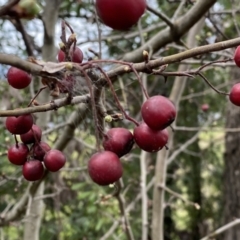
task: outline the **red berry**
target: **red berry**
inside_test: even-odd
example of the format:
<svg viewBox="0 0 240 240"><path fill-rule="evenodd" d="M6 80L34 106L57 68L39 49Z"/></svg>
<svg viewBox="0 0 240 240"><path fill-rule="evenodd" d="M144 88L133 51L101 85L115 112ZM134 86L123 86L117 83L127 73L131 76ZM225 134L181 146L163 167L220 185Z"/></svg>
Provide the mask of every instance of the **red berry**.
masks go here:
<svg viewBox="0 0 240 240"><path fill-rule="evenodd" d="M73 46L70 50L70 54L72 62L78 63L82 63L83 59L83 54L80 48L76 47L75 48L74 54L73 52L72 54L73 50Z"/></svg>
<svg viewBox="0 0 240 240"><path fill-rule="evenodd" d="M77 63L82 63L83 59L83 54L80 48L76 47L75 46L75 50L73 53L73 45L70 49L70 53L69 51L70 55L71 61ZM65 53L61 50L59 50L58 55L58 61L61 62L66 61L65 57Z"/></svg>
<svg viewBox="0 0 240 240"><path fill-rule="evenodd" d="M58 150L54 149L47 152L44 157L44 162L45 166L49 171L54 172L58 171L60 169L64 166L66 162L66 158L62 152Z"/></svg>
<svg viewBox="0 0 240 240"><path fill-rule="evenodd" d="M118 30L126 30L130 29L133 25L137 23L139 19L143 14L146 8L146 0L96 0L96 7L97 13L100 18L103 22L103 23L112 28Z"/></svg>
<svg viewBox="0 0 240 240"><path fill-rule="evenodd" d="M58 53L58 61L60 62L64 62L65 60L65 53L60 49Z"/></svg>
<svg viewBox="0 0 240 240"><path fill-rule="evenodd" d="M239 68L240 66L240 47L239 45L235 51L234 58L235 63Z"/></svg>
<svg viewBox="0 0 240 240"><path fill-rule="evenodd" d="M209 110L209 105L207 104L203 104L201 107L202 111L206 112L207 111Z"/></svg>
<svg viewBox="0 0 240 240"><path fill-rule="evenodd" d="M88 171L91 178L94 182L100 185L107 185L111 184L115 182L121 178L123 172L122 165L119 158L115 153L108 151L103 151L101 152L95 153L90 159L88 163Z"/></svg>
<svg viewBox="0 0 240 240"><path fill-rule="evenodd" d="M25 134L21 134L20 137L22 142L26 144L28 144L35 143L37 139L38 142L40 142L42 135L42 131L39 126L38 126L34 124L33 124L32 128L26 133Z"/></svg>
<svg viewBox="0 0 240 240"><path fill-rule="evenodd" d="M43 176L44 172L44 168L42 163L40 161L36 160L32 160L30 161L29 161L24 164L22 169L22 173L25 179L29 181L35 181L40 180Z"/></svg>
<svg viewBox="0 0 240 240"><path fill-rule="evenodd" d="M28 114L20 116L14 117L16 116L11 116L7 117L5 124L6 127L9 132L13 134L24 134L26 133L32 128L33 124L33 118L31 114Z"/></svg>
<svg viewBox="0 0 240 240"><path fill-rule="evenodd" d="M231 102L235 105L240 106L240 83L238 83L234 85L233 86L230 92L229 98Z"/></svg>
<svg viewBox="0 0 240 240"><path fill-rule="evenodd" d="M103 146L105 150L114 152L116 154L120 157L130 152L134 143L134 141L133 134L128 130L124 128L112 128L107 132L105 137L103 141Z"/></svg>
<svg viewBox="0 0 240 240"><path fill-rule="evenodd" d="M36 143L32 146L31 150L34 158L41 161L43 160L46 153L51 150L51 147L45 142L38 142L40 143Z"/></svg>
<svg viewBox="0 0 240 240"><path fill-rule="evenodd" d="M175 119L176 115L176 110L174 104L167 98L163 96L158 95L150 98L146 101L143 104L141 108L141 112L144 122L152 129L157 130L161 130L165 128L171 124Z"/></svg>
<svg viewBox="0 0 240 240"><path fill-rule="evenodd" d="M8 69L7 77L8 83L13 87L17 89L22 89L27 87L31 82L31 76L26 72L20 69L14 67L10 67L9 71Z"/></svg>
<svg viewBox="0 0 240 240"><path fill-rule="evenodd" d="M8 149L8 158L11 163L17 165L22 165L27 161L28 153L29 155L29 150L28 146L23 143L19 143L12 146Z"/></svg>
<svg viewBox="0 0 240 240"><path fill-rule="evenodd" d="M135 127L133 135L136 143L141 149L146 151L149 152L156 152L160 150L167 144L168 138L168 132L166 129L162 130L153 130L146 125L148 124L142 123L139 126Z"/></svg>

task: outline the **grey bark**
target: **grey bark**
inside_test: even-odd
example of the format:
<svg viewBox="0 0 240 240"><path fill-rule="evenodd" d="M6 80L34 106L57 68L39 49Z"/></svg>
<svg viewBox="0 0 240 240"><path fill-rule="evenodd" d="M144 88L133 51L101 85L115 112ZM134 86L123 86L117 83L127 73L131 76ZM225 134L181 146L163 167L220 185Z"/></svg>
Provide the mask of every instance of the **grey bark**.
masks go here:
<svg viewBox="0 0 240 240"><path fill-rule="evenodd" d="M165 177L167 169L167 163L166 163L169 153L165 148L159 152L157 156L157 160L155 170L155 180L153 196L153 204L152 227L152 240L164 240L164 204L165 198L164 189L159 188L159 184L165 186ZM170 98L175 104L178 109L179 101L185 87L187 78L186 77L179 79L181 77L176 77L170 96ZM190 30L187 41L188 46L191 48L195 46L196 42L195 36L200 30L203 26L204 22L204 19L201 19L195 27ZM170 130L168 145L170 149L173 145L173 134ZM187 69L187 65L180 65L178 71L183 71Z"/></svg>

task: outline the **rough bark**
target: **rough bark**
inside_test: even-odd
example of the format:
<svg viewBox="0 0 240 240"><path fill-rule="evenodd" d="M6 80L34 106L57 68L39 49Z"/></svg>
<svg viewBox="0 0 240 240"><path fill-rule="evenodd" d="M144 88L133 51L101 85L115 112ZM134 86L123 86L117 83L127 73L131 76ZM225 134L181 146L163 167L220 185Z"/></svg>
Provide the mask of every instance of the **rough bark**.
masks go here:
<svg viewBox="0 0 240 240"><path fill-rule="evenodd" d="M223 212L224 223L222 224L226 224L234 220L234 218L240 218L240 146L240 136L239 132L227 132L225 136L225 148L224 161L225 165L224 172L224 189L223 193L224 203L224 214ZM227 107L226 128L236 128L240 127L240 108L236 106L229 102ZM238 225L232 228L227 230L224 234L222 238L223 240L227 240L240 239L240 229ZM239 79L240 75L239 69L234 69L232 72L232 79Z"/></svg>

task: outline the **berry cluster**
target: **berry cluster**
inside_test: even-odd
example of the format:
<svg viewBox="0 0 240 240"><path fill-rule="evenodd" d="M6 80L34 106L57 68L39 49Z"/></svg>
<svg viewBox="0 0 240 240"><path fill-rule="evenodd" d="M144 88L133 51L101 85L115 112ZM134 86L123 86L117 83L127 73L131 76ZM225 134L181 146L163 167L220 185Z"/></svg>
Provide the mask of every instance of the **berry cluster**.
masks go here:
<svg viewBox="0 0 240 240"><path fill-rule="evenodd" d="M150 152L156 152L162 149L167 144L168 138L168 131L165 129L175 120L176 114L176 110L174 104L166 97L158 95L159 96L153 96L143 103L141 110L143 121L134 128L133 134L128 130L124 128L112 128L104 135L103 144L104 151L96 153L91 157L88 163L88 171L90 176L94 182L100 185L108 185L115 182L120 179L123 173L122 165L119 158L130 152L133 146L134 142L143 150Z"/></svg>
<svg viewBox="0 0 240 240"><path fill-rule="evenodd" d="M25 179L29 181L35 181L41 179L44 173L44 167L50 171L55 172L64 166L66 159L63 153L59 150L51 149L49 145L45 142L41 141L42 135L42 131L40 127L34 124L33 118L31 114L27 114L19 116L10 116L6 118L5 124L6 128L11 134L16 135L20 135L21 143L18 142L15 135L15 144L9 147L8 152L8 158L11 163L17 165L22 165L22 173ZM22 89L26 87L30 84L31 80L31 76L27 73L15 67L11 67L7 73L7 77L9 84L13 87L17 89Z"/></svg>

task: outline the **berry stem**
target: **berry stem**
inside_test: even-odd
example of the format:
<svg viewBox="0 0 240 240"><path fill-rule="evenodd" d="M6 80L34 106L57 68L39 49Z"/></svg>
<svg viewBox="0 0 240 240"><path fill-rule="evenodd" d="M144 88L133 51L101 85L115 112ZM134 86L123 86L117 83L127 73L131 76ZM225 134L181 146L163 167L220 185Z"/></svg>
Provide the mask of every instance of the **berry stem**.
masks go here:
<svg viewBox="0 0 240 240"><path fill-rule="evenodd" d="M108 83L111 91L116 102L118 107L120 110L124 115L126 119L132 122L137 126L140 124L134 119L129 116L125 111L121 105L118 98L113 86L113 85L110 79L107 74L103 71L101 67L97 66L97 67L104 76Z"/></svg>
<svg viewBox="0 0 240 240"><path fill-rule="evenodd" d="M27 106L28 107L30 107L31 106L33 102L42 91L48 87L46 86L42 87L41 87L36 94L31 100Z"/></svg>
<svg viewBox="0 0 240 240"><path fill-rule="evenodd" d="M15 144L16 142L16 146L18 149L18 141L16 135L14 133Z"/></svg>
<svg viewBox="0 0 240 240"><path fill-rule="evenodd" d="M97 148L100 152L100 140L99 127L97 114L95 98L94 94L91 80L86 72L79 66L78 69L83 73L86 80L87 85L89 89L89 91L91 102L92 109L94 122L95 123L95 127L96 141Z"/></svg>
<svg viewBox="0 0 240 240"><path fill-rule="evenodd" d="M229 96L229 93L224 92L220 91L213 86L202 73L201 74L200 72L196 74L199 75L212 89L216 92L223 95Z"/></svg>

